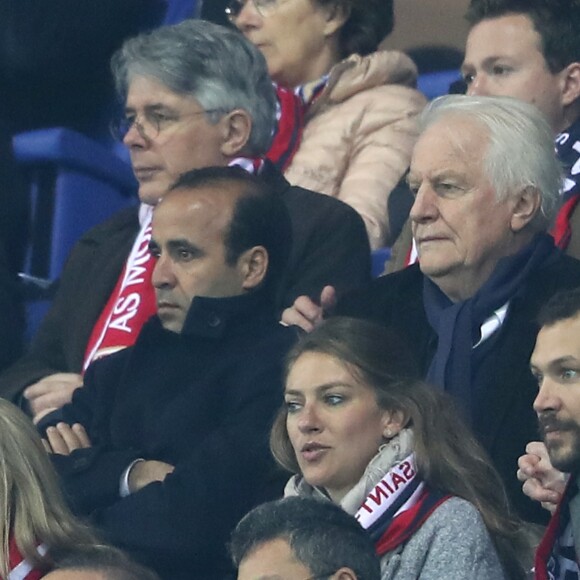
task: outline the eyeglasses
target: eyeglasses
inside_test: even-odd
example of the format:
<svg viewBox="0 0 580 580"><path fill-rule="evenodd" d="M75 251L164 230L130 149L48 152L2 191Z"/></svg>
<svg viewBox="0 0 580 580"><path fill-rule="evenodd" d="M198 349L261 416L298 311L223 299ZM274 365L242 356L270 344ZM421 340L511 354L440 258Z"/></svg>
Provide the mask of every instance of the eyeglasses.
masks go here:
<svg viewBox="0 0 580 580"><path fill-rule="evenodd" d="M235 21L248 1L252 2L258 14L263 17L267 17L275 11L279 4L279 0L229 0L228 4L225 9L225 14L231 23L235 23Z"/></svg>
<svg viewBox="0 0 580 580"><path fill-rule="evenodd" d="M144 112L139 120L138 115L128 115L124 117L118 118L111 122L110 127L111 132L114 138L123 141L125 137L132 127L136 128L142 138L149 140L154 139L163 132L174 126L182 120L186 118L192 118L199 115L223 112L221 109L208 109L210 110L200 111L178 115L169 114L155 110L149 110Z"/></svg>

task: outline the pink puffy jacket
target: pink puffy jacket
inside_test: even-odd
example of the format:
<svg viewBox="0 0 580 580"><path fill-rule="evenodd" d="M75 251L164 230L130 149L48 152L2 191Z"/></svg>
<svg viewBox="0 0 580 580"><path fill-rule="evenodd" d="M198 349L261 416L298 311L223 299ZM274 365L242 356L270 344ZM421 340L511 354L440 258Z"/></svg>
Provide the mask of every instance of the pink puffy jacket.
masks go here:
<svg viewBox="0 0 580 580"><path fill-rule="evenodd" d="M285 174L286 178L293 184L336 197L352 206L364 219L372 248L382 247L389 239L387 200L390 193L409 166L413 146L417 137L417 116L426 103L423 95L413 88L416 82L417 70L410 58L398 51L379 51L364 57L353 55L334 66L330 73L328 84L308 112L301 144Z"/></svg>

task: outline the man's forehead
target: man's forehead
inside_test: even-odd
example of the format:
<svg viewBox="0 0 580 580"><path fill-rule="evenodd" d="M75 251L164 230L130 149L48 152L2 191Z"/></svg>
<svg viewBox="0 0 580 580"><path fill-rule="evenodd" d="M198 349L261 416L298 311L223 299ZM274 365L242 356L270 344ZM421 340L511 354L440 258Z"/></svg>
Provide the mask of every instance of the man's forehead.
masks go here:
<svg viewBox="0 0 580 580"><path fill-rule="evenodd" d="M202 186L191 188L184 187L169 191L160 201L154 210L154 215L167 211L184 212L200 212L220 214L226 213L230 214L238 199L239 193L236 189L229 186L209 185L202 185Z"/></svg>
<svg viewBox="0 0 580 580"><path fill-rule="evenodd" d="M459 165L461 161L475 161L480 160L485 152L488 140L486 128L475 117L462 113L449 112L433 122L419 137L414 149L410 166L410 173L412 174L425 166L430 166L433 171L449 170L453 165Z"/></svg>
<svg viewBox="0 0 580 580"><path fill-rule="evenodd" d="M230 223L237 197L217 188L199 188L194 190L175 190L166 195L155 208L153 214L153 236L158 237L160 233L167 232L173 238L179 231L188 232L201 229L212 230L216 232L224 230Z"/></svg>
<svg viewBox="0 0 580 580"><path fill-rule="evenodd" d="M238 576L241 580L287 580L297 578L306 578L312 575L310 569L297 560L288 541L284 538L278 537L266 541L258 545L246 555L240 564Z"/></svg>
<svg viewBox="0 0 580 580"><path fill-rule="evenodd" d="M184 102L188 102L197 103L196 99L189 95L180 94L175 92L164 84L159 80L153 77L142 75L133 75L129 81L126 99L126 105L128 108L139 107L160 107L168 105L175 105Z"/></svg>
<svg viewBox="0 0 580 580"><path fill-rule="evenodd" d="M536 366L542 365L543 366L551 364L555 361L567 359L571 360L574 359L580 361L580 313L573 317L561 320L543 327L539 331L531 361Z"/></svg>
<svg viewBox="0 0 580 580"><path fill-rule="evenodd" d="M463 67L470 65L482 64L483 60L492 61L511 56L530 56L530 51L534 49L542 54L542 40L540 35L537 31L531 18L525 14L512 13L482 20L473 26L470 30L467 37L465 56Z"/></svg>

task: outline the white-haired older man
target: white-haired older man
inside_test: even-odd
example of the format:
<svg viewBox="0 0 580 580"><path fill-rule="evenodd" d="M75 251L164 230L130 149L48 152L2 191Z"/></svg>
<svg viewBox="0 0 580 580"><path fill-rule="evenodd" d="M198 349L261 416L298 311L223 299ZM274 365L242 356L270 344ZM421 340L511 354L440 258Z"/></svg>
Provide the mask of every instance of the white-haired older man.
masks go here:
<svg viewBox="0 0 580 580"><path fill-rule="evenodd" d="M541 510L522 494L515 476L515 465L527 442L536 436L536 420L531 406L537 389L527 367L538 329L535 320L539 308L559 289L580 285L580 263L562 255L546 232L558 208L560 173L554 154L551 129L535 107L511 98L448 96L432 102L421 117L422 129L412 159L408 183L416 196L410 214L420 262L400 272L380 278L338 303L338 314L369 318L398 330L416 356L426 378L455 396L505 481L509 495L520 514L531 520L542 520ZM323 290L321 308L302 296L283 314L286 323L299 325L308 330L321 320L333 300L332 287Z"/></svg>

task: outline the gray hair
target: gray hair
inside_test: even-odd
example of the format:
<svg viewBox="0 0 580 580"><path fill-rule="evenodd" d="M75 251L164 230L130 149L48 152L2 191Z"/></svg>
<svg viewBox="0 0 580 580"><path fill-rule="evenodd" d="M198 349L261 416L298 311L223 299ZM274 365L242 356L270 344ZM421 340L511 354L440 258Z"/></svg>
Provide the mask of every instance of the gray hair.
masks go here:
<svg viewBox="0 0 580 580"><path fill-rule="evenodd" d="M447 115L461 115L476 121L487 130L489 142L484 161L484 171L495 190L498 201L519 192L528 187L538 190L541 197L541 209L531 223L531 227L538 230L547 230L553 222L561 201L560 191L563 177L562 169L556 157L553 133L547 121L542 114L535 106L511 97L448 95L436 99L427 106L420 118L420 131L425 131L428 127Z"/></svg>
<svg viewBox="0 0 580 580"><path fill-rule="evenodd" d="M380 580L380 564L370 537L355 519L341 508L329 501L303 497L289 497L263 504L253 509L239 522L232 535L230 551L234 564L237 568L245 558L265 543L278 539L287 540L295 558L308 568L312 576L319 578L331 576L342 567L350 568L356 575L358 580Z"/></svg>
<svg viewBox="0 0 580 580"><path fill-rule="evenodd" d="M222 114L237 109L244 109L252 118L252 131L244 153L253 156L261 155L268 150L274 131L276 119L276 98L274 89L268 74L266 62L260 51L236 31L205 21L191 19L172 26L164 26L127 40L112 58L111 65L117 91L122 98L126 98L131 80L136 76L146 76L154 79L176 93L195 98L206 111L217 110ZM221 115L209 112L208 119L215 124Z"/></svg>

